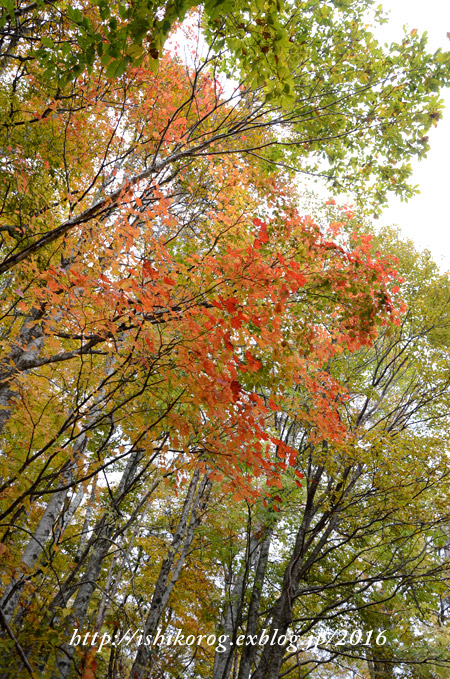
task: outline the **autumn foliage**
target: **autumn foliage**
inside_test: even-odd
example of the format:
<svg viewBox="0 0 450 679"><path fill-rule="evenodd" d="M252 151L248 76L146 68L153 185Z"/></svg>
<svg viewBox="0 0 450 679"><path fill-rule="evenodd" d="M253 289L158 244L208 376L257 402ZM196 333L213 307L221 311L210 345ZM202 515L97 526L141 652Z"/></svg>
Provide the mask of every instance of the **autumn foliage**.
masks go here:
<svg viewBox="0 0 450 679"><path fill-rule="evenodd" d="M337 174L331 177L334 186L347 158L355 166L365 143L371 152L381 144L386 157L398 153L395 125L404 116L405 131L418 135L434 121L418 108L439 109L426 87L374 124L373 102L346 71L338 71L345 84L357 88L342 99L324 78L320 98L304 80L293 82L270 52L266 75L276 79L263 87L238 59L243 81L235 87L222 74L234 52L214 54L215 8L207 8L208 21L194 12L166 51L161 50L170 27L188 9L164 7L171 21L163 30L155 17L149 24L148 54L124 6L117 29L100 23L96 7L82 4L86 16L60 16L62 24L82 29L75 77L56 78L68 51L54 40L53 2L43 24L53 57L17 40L13 60L6 53L2 76L0 272L2 273L0 358L2 677L179 677L192 664L192 677L275 679L306 664L328 674L330 659L286 658L284 649L244 650L238 658L230 646L222 657L202 646L198 656L174 648L153 654L143 644L117 649L76 648L67 644L73 629L109 630L112 635L139 626L152 638L162 628L254 633L263 623L284 634L294 624L305 634L315 625L334 625L326 612L339 605L329 599L326 573L331 573L343 602L357 612L359 625L377 625L387 600L395 616L398 592L382 596L407 563L413 565L404 578L430 587L429 599L446 600L447 561L436 562L426 551L433 540L441 549L448 518L446 508L431 509L435 488L448 492L443 458L430 422L444 418L446 378L430 377L425 391L416 384L416 338L428 343L421 369L430 371L447 347L441 315L411 320L405 299L408 257L392 236L392 249L370 233L359 210L331 198L316 213L302 208L302 189L294 170L313 171L321 143ZM362 181L378 178L368 193L383 200L387 189L401 190L407 170L387 172L378 156L361 167ZM416 38L411 36L411 61L421 59L443 84L448 77L444 60L415 50ZM338 41L349 60L356 40L347 15ZM429 484L419 473L424 435L433 450ZM373 48L378 87L387 96L389 77L378 51ZM411 534L410 504L415 492L424 524ZM354 661L384 669L389 657L378 657L379 648ZM259 18L252 39L264 51L268 37ZM304 586L312 617L309 624L297 598ZM358 115L364 141L342 122ZM412 413L426 411L422 426L410 423ZM329 31L331 18L322 13L318 26ZM342 563L334 562L329 550L342 548ZM330 99L347 114L329 114ZM390 454L394 438L405 455ZM361 89L364 119L354 98ZM311 54L318 58L314 31L311 34ZM208 44L198 40L195 28L204 30ZM116 54L108 42L123 39Z"/></svg>

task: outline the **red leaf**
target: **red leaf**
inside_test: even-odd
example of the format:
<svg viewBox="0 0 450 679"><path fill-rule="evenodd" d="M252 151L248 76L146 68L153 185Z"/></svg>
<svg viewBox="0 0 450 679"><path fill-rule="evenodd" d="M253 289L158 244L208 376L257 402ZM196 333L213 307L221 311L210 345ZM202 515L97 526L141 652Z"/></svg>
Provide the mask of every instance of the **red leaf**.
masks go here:
<svg viewBox="0 0 450 679"><path fill-rule="evenodd" d="M272 398L269 398L268 404L270 409L274 411L278 410L278 406L277 405L273 400Z"/></svg>
<svg viewBox="0 0 450 679"><path fill-rule="evenodd" d="M267 226L264 224L263 224L260 230L259 235L260 242L267 243L269 239L267 231Z"/></svg>
<svg viewBox="0 0 450 679"><path fill-rule="evenodd" d="M230 387L233 394L233 401L236 402L239 398L240 394L242 390L240 383L236 380L232 380L231 384L230 382Z"/></svg>

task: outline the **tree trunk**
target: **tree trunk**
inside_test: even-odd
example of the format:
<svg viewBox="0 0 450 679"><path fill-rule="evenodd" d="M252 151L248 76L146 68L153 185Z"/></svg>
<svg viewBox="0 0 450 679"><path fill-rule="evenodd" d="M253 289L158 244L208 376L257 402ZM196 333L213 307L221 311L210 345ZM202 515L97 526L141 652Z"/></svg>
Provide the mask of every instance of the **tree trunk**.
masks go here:
<svg viewBox="0 0 450 679"><path fill-rule="evenodd" d="M258 588L257 581L262 583L265 572L264 561L265 557L263 553L267 548L267 558L270 545L270 535L267 539L267 546L264 542L260 544L259 530L257 528L251 536L249 542L246 568L237 577L226 606L220 631L227 638L222 645L226 647L225 651L215 654L212 679L228 679L232 669L232 663L238 629L242 621L242 609L249 572L258 564L253 587L252 598L250 604L247 630L253 629L256 624L260 597L260 591L258 596Z"/></svg>
<svg viewBox="0 0 450 679"><path fill-rule="evenodd" d="M116 514L113 507L107 511L107 515L97 524L99 528L94 548L87 565L82 582L79 586L71 613L67 620L62 636L67 637L70 630L76 627L81 628L84 622L92 595L96 588L96 584L103 564L111 545L111 539L116 529ZM61 646L61 653L57 658L52 679L69 679L75 647L65 642ZM136 452L131 455L126 468L122 476L116 495L118 506L132 483L136 472L137 465L141 457L141 453Z"/></svg>
<svg viewBox="0 0 450 679"><path fill-rule="evenodd" d="M11 350L8 356L3 359L0 364L0 435L10 418L12 413L12 403L18 394L14 382L17 374L26 370L38 356L43 346L43 335L41 324L37 322L44 316L44 309L33 309L25 319L20 330L18 340Z"/></svg>
<svg viewBox="0 0 450 679"><path fill-rule="evenodd" d="M68 491L68 487L58 492L53 493L41 518L24 552L20 562L22 565L20 569L11 579L0 601L0 606L2 609L5 620L9 623L13 616L20 599L21 592L25 584L28 574L32 569L38 560L44 549L50 537L57 522L58 517L63 507ZM65 486L73 476L73 464L71 469L62 476L62 485ZM80 453L85 442L81 444L76 452Z"/></svg>
<svg viewBox="0 0 450 679"><path fill-rule="evenodd" d="M147 639L153 640L158 625L171 593L178 579L185 561L186 556L194 537L194 532L201 519L201 514L206 507L208 501L211 483L206 476L199 485L200 472L196 470L192 477L187 493L179 521L170 547L166 556L162 563L152 598L150 608L144 628L144 642L140 645L130 673L130 679L150 679L152 672L152 667L148 668L151 656L146 643ZM175 558L179 552L179 559Z"/></svg>
<svg viewBox="0 0 450 679"><path fill-rule="evenodd" d="M251 597L248 611L246 633L246 637L257 635L257 623L262 592L268 561L269 554L272 537L272 528L267 534L262 544L256 569ZM252 644L243 646L239 667L238 679L249 679L253 660L257 650L257 646Z"/></svg>

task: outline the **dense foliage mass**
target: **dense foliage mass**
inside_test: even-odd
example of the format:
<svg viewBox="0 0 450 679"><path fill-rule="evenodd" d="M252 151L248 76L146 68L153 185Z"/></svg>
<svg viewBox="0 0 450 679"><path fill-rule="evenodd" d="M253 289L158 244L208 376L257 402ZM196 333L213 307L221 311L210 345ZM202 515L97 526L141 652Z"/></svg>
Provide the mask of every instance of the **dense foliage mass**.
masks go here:
<svg viewBox="0 0 450 679"><path fill-rule="evenodd" d="M387 51L374 39L369 1L212 3L80 2L75 5L41 0L29 4L5 1L0 20L0 233L1 319L0 396L1 466L0 677L144 679L149 678L276 679L287 676L439 679L449 670L450 496L448 461L450 279L389 229L372 236L366 214L379 212L389 192L410 197L410 159L428 151L428 131L440 118L439 89L450 80L450 53L427 54L425 40L414 31ZM351 191L358 207L304 200L303 175L322 176L332 192ZM160 642L176 632L197 641L187 645ZM260 637L263 631L276 643L250 644L237 640Z"/></svg>

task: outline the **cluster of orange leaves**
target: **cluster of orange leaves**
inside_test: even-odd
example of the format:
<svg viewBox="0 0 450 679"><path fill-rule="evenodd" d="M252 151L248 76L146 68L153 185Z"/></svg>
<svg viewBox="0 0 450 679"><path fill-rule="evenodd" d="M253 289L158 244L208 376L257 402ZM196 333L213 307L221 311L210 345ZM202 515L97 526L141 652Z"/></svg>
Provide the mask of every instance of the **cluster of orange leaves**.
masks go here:
<svg viewBox="0 0 450 679"><path fill-rule="evenodd" d="M132 441L153 417L152 438L169 431L172 449L195 452L213 478L227 482L238 495L250 492L251 479L264 474L269 485L281 487L280 474L287 466L295 465L295 450L286 446L266 424L270 414L280 408L285 392L301 384L309 405L295 413L310 427L312 439L341 440L347 435L338 415L338 403L346 396L342 388L327 372L326 365L335 353L371 344L378 324L398 317L387 289L396 276L393 264L371 254L370 243L361 236L353 248L345 238L335 240L353 214L344 208L340 223L332 223L326 233L309 216L299 216L290 179L271 171L264 177L258 165L226 153L228 142L218 141L196 161L198 169L193 172L189 163L177 171L176 186L133 183L119 176L124 186L113 217L77 227L64 239L63 254L70 264L53 263L42 273L32 264L27 265L35 282L19 305L23 312L39 304L48 310L43 324L47 339L43 349L49 356L74 350L90 343L89 360L74 357L71 366L87 393L94 378L101 383L107 361L113 362L124 392L133 384L143 383L142 391L133 400L124 398L118 414L123 431ZM183 66L167 57L157 77L141 68L130 74L122 105L122 128L113 116L95 130L95 138L101 140L117 127L112 147L121 152L131 124L137 139L136 166L156 146L162 159L184 140L195 122L200 136L211 135L227 112L217 109L219 85L206 75L194 107L180 107L178 100L186 95L186 80L179 76ZM174 207L181 189L190 203L203 191L208 201L192 232L183 221L183 215ZM105 103L98 103L98 121L104 114ZM89 100L95 115L95 98L90 91ZM75 115L70 128L78 129ZM80 186L89 180L80 175Z"/></svg>

